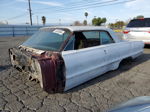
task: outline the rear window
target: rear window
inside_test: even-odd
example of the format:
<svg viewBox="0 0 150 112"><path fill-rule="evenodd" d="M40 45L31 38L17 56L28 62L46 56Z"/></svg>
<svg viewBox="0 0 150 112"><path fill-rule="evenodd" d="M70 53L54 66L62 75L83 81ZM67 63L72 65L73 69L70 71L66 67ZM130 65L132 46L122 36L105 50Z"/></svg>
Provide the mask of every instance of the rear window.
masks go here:
<svg viewBox="0 0 150 112"><path fill-rule="evenodd" d="M137 19L131 20L129 24L128 23L127 27L150 27L150 18L147 18L143 19Z"/></svg>
<svg viewBox="0 0 150 112"><path fill-rule="evenodd" d="M44 30L40 30L37 32L21 45L29 47L42 50L55 51L59 51L59 50L61 46L70 34L70 33L71 32L67 31L60 29L46 29Z"/></svg>

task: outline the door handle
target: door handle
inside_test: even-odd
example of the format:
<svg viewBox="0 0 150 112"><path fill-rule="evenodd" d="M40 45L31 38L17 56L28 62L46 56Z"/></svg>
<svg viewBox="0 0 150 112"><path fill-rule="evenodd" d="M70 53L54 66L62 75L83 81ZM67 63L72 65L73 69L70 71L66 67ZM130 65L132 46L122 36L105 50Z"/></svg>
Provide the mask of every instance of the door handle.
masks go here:
<svg viewBox="0 0 150 112"><path fill-rule="evenodd" d="M105 54L107 54L107 52L108 51L104 50Z"/></svg>

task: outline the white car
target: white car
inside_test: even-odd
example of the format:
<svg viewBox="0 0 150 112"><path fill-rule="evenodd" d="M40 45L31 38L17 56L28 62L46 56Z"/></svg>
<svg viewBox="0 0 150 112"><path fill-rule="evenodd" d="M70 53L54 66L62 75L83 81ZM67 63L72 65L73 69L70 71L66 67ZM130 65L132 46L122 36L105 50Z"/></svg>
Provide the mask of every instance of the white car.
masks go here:
<svg viewBox="0 0 150 112"><path fill-rule="evenodd" d="M99 27L89 26L59 26L55 27L48 27L42 28L30 38L21 45L15 48L9 49L10 56L12 65L20 71L28 73L31 80L38 80L41 86L45 91L50 92L59 92L66 91L89 80L101 75L109 71L114 70L118 68L121 61L129 57L133 59L142 54L144 45L144 43L140 41L136 41L132 42L122 40L118 37L115 34L111 29Z"/></svg>
<svg viewBox="0 0 150 112"><path fill-rule="evenodd" d="M124 39L133 41L135 40L136 42L136 40L140 41L139 40L144 42L146 44L150 44L150 18L145 18L141 19L135 19L131 20L123 32L124 34Z"/></svg>

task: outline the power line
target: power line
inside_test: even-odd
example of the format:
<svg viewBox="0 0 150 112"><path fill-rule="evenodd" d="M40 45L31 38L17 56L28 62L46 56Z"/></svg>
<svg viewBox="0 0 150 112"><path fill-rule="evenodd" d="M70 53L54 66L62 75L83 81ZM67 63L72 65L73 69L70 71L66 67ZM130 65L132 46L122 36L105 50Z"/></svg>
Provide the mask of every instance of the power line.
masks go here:
<svg viewBox="0 0 150 112"><path fill-rule="evenodd" d="M102 2L100 3L95 4L91 5L82 6L73 8L67 8L67 11L65 7L62 11L62 9L60 10L51 10L52 12L50 13L56 13L67 12L71 11L80 10L87 8L93 8L100 7L113 5L122 4L124 3L136 1L137 0L127 0L125 1L118 2L112 1L111 2L116 2L114 3L110 3L110 1L107 3L106 2L102 4ZM36 13L40 13L44 11L39 11L41 12L34 12Z"/></svg>
<svg viewBox="0 0 150 112"><path fill-rule="evenodd" d="M103 1L101 0L93 0L88 2L83 0L84 1L78 2L70 2L63 5L68 7L69 6L76 6L80 5L93 3ZM47 8L43 8L33 9L36 10L40 10L53 9L52 7L45 7Z"/></svg>
<svg viewBox="0 0 150 112"><path fill-rule="evenodd" d="M15 6L13 5L17 2L15 1L8 1L10 2L2 3L1 2L1 7L6 7Z"/></svg>
<svg viewBox="0 0 150 112"><path fill-rule="evenodd" d="M19 18L24 17L26 13L21 13L23 14L20 14L16 16L9 18L6 20L11 20ZM30 0L28 0L29 8L30 21L31 26L32 24L32 16L31 9Z"/></svg>
<svg viewBox="0 0 150 112"><path fill-rule="evenodd" d="M129 1L125 1L112 3L102 5L98 4L93 5L85 7L77 8L66 10L68 11L81 10L87 8L93 8L107 6L114 5L121 4L129 2L135 1L137 0L127 0ZM63 11L59 11L62 12L67 12L65 10L61 10Z"/></svg>
<svg viewBox="0 0 150 112"><path fill-rule="evenodd" d="M62 11L70 9L75 9L79 7L85 7L98 5L103 4L112 3L117 1L119 0L109 0L111 1L99 2L94 3L83 5L75 6L68 8L57 10L55 11Z"/></svg>
<svg viewBox="0 0 150 112"><path fill-rule="evenodd" d="M91 4L90 3L88 4L78 6L80 5L75 6L77 7L73 6L75 7L63 8L54 10L50 10L53 11L50 13L56 13L69 12L77 10L81 10L87 8L93 8L107 6L121 4L129 2L137 1L135 0L128 0L119 2L120 1L117 0L109 0L111 1L103 2L99 2L95 3L95 2ZM6 20L10 20L18 18L24 17L26 13L21 13L23 14L20 14L14 17L9 18ZM40 13L44 11L38 11L34 13ZM32 20L32 12L31 14L31 22ZM115 1L119 1L117 2Z"/></svg>
<svg viewBox="0 0 150 112"><path fill-rule="evenodd" d="M85 7L90 5L91 6L92 5L105 4L117 1L119 0L108 0L110 1L106 1L102 2L98 1L90 3L82 4L75 5L71 5L71 7L63 8L55 9L52 11L61 11L69 9L73 9L79 7ZM51 8L49 7L50 8L44 8L40 10L46 10Z"/></svg>
<svg viewBox="0 0 150 112"><path fill-rule="evenodd" d="M12 20L18 18L24 17L26 13L21 13L23 14L20 14L16 16L6 19L8 20Z"/></svg>

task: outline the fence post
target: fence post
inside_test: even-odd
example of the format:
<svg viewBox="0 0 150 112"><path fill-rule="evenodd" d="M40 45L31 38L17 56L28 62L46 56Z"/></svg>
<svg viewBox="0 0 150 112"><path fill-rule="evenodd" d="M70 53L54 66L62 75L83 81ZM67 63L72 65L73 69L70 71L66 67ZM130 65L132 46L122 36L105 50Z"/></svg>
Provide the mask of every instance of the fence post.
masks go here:
<svg viewBox="0 0 150 112"><path fill-rule="evenodd" d="M12 26L13 36L14 37L15 37L14 26Z"/></svg>
<svg viewBox="0 0 150 112"><path fill-rule="evenodd" d="M26 36L28 36L28 30L26 25Z"/></svg>

